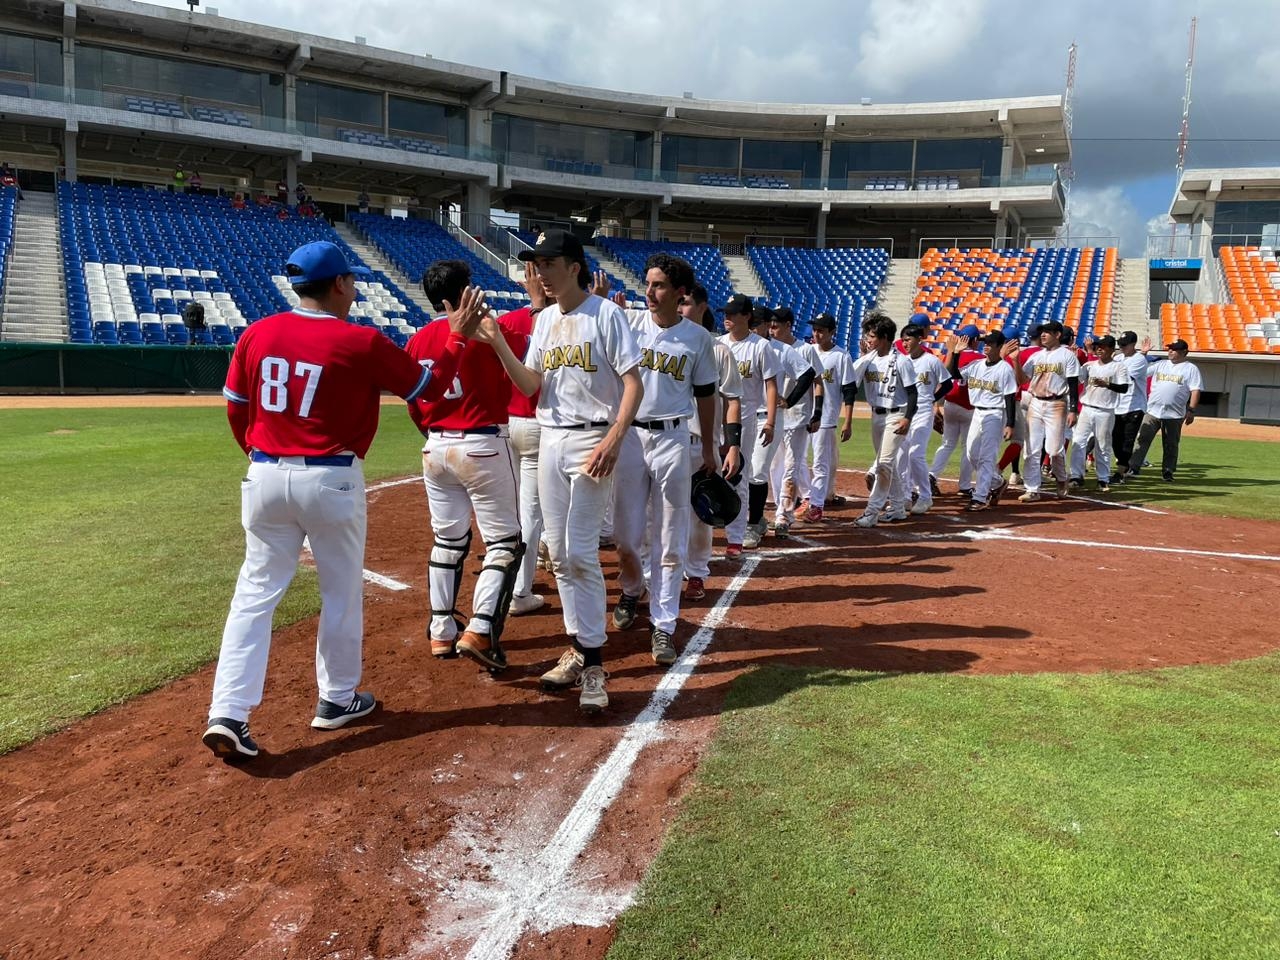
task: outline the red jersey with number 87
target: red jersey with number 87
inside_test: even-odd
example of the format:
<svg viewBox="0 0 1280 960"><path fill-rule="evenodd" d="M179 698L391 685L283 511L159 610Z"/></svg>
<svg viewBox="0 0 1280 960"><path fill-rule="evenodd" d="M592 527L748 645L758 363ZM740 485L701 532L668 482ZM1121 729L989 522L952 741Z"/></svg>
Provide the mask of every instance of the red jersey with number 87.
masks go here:
<svg viewBox="0 0 1280 960"><path fill-rule="evenodd" d="M468 341L456 374L447 385L441 396L423 397L409 403L409 414L420 431L424 432L429 428L445 430L462 430L506 424L513 386L499 358L489 345L475 341ZM448 320L441 318L430 323L411 338L405 348L407 353L425 366L431 366L433 357L438 357L451 332ZM528 347L528 335L511 329L503 316L497 322L516 357L523 357Z"/></svg>
<svg viewBox="0 0 1280 960"><path fill-rule="evenodd" d="M235 347L223 393L230 403L247 405L249 421L245 439L250 447L275 456L321 456L350 451L363 459L377 430L381 391L386 390L409 400L428 390L443 389L427 371L376 329L358 326L324 313L296 310L264 318L249 326Z"/></svg>

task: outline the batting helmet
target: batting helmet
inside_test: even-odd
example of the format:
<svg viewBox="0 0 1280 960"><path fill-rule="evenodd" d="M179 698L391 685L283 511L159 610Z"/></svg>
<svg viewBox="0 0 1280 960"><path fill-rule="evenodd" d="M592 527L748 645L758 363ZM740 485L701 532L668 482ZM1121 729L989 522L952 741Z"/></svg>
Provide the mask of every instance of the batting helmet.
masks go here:
<svg viewBox="0 0 1280 960"><path fill-rule="evenodd" d="M741 510L741 498L724 478L718 474L702 469L695 473L692 479L691 501L694 512L701 521L714 528L724 528L736 518Z"/></svg>

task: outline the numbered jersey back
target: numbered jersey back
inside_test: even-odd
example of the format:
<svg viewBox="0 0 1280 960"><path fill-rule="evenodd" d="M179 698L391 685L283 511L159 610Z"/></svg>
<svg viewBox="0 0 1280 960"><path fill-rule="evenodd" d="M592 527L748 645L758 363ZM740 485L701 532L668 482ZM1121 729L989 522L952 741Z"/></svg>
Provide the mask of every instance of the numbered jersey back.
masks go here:
<svg viewBox="0 0 1280 960"><path fill-rule="evenodd" d="M440 399L432 401L417 400L410 404L410 414L420 431L431 429L463 430L507 423L512 385L496 354L488 345L472 341L465 347L458 374ZM423 328L410 339L405 349L410 356L429 369L433 358L440 355L450 336L448 320L438 319ZM500 318L499 323L513 352L523 358L528 344L528 335L511 330Z"/></svg>
<svg viewBox="0 0 1280 960"><path fill-rule="evenodd" d="M277 456L325 455L350 450L363 457L377 429L380 392L385 389L402 396L412 394L422 378L422 369L378 331L360 327L321 313L301 310L267 317L251 325L235 348L224 392L229 401L247 405L251 418L246 440L255 448Z"/></svg>

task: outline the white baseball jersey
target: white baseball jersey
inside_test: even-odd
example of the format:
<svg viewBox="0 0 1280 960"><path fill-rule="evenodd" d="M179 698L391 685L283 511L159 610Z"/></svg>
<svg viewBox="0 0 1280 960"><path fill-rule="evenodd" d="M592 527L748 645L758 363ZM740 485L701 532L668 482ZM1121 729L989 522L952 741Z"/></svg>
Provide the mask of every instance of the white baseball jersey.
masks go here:
<svg viewBox="0 0 1280 960"><path fill-rule="evenodd" d="M984 358L973 361L960 370L960 376L967 386L971 403L975 409L1005 409L1005 397L1016 394L1018 389L1016 373L1010 365L1002 360L998 360L992 365Z"/></svg>
<svg viewBox="0 0 1280 960"><path fill-rule="evenodd" d="M910 358L891 348L884 357L872 351L859 358L854 365L855 374L859 383L863 385L867 402L874 408L906 408L908 401L907 387L916 382L916 371Z"/></svg>
<svg viewBox="0 0 1280 960"><path fill-rule="evenodd" d="M918 394L918 404L917 419L933 419L933 399L937 394L942 385L952 378L945 366L934 353L924 351L919 358L910 358L915 371Z"/></svg>
<svg viewBox="0 0 1280 960"><path fill-rule="evenodd" d="M1079 361L1074 347L1060 346L1052 350L1040 350L1027 360L1023 368L1030 381L1025 389L1034 397L1045 398L1062 396L1069 391L1068 378L1079 376Z"/></svg>
<svg viewBox="0 0 1280 960"><path fill-rule="evenodd" d="M1091 383L1094 379L1117 384L1129 383L1129 375L1125 365L1121 359L1113 359L1110 363L1104 364L1099 360L1088 361L1082 368L1081 380L1086 383L1080 402L1086 405L1108 411L1115 411L1118 401L1124 394L1117 393L1105 386L1098 386Z"/></svg>
<svg viewBox="0 0 1280 960"><path fill-rule="evenodd" d="M713 346L718 375L717 384L718 397L715 404L714 436L720 437L723 421L723 405L720 398L731 399L740 399L742 390L741 379L732 353L724 343L715 339ZM701 438L701 420L695 415L690 422L691 435Z"/></svg>
<svg viewBox="0 0 1280 960"><path fill-rule="evenodd" d="M625 314L616 304L595 295L590 296L571 314L564 315L557 304L549 305L539 314L526 357L526 365L543 375L537 411L538 422L544 426L561 426L597 422L613 422L621 402L623 388L621 375L638 366L643 358Z"/></svg>
<svg viewBox="0 0 1280 960"><path fill-rule="evenodd" d="M809 356L809 351L815 351L813 347L798 340L792 344L787 344L773 338L769 343L778 355L781 379L778 388L780 400L789 394L798 380L805 372L812 370L816 376L820 368L815 356ZM784 428L791 429L807 425L812 416L813 408L813 392L811 387L798 406L784 410L783 422Z"/></svg>
<svg viewBox="0 0 1280 960"><path fill-rule="evenodd" d="M765 381L778 376L779 372L776 353L769 347L769 342L754 333L749 333L747 337L735 342L728 333L719 339L732 353L737 366L741 384L741 403L743 424L749 423L759 409L765 409Z"/></svg>
<svg viewBox="0 0 1280 960"><path fill-rule="evenodd" d="M1135 412L1144 412L1147 407L1147 396L1148 360L1142 352L1135 352L1131 357L1117 356L1116 359L1124 364L1132 385L1129 391L1124 394L1119 395L1115 411L1117 415Z"/></svg>
<svg viewBox="0 0 1280 960"><path fill-rule="evenodd" d="M714 339L701 325L681 317L672 327L662 328L649 310L628 310L627 315L641 353L640 371L644 394L635 419L645 421L664 419L687 418L696 419L696 406L693 387L714 384L717 380Z"/></svg>
<svg viewBox="0 0 1280 960"><path fill-rule="evenodd" d="M1176 364L1166 359L1154 364L1150 369L1151 384L1147 412L1150 416L1159 419L1172 419L1185 417L1191 391L1203 389L1200 371L1195 365L1187 361Z"/></svg>
<svg viewBox="0 0 1280 960"><path fill-rule="evenodd" d="M829 351L817 350L824 390L824 402L820 426L824 428L837 426L843 401L843 387L857 382L853 358L843 349L834 345Z"/></svg>

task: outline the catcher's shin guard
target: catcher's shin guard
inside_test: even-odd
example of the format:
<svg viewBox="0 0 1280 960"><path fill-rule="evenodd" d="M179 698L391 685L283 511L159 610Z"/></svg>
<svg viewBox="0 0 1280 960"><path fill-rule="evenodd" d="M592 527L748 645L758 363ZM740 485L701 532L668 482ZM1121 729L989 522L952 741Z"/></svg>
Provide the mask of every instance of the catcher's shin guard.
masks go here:
<svg viewBox="0 0 1280 960"><path fill-rule="evenodd" d="M492 576L495 572L501 576L498 592L493 611L487 614L477 611L473 615L476 619L488 621L489 625L490 648L494 659L505 666L506 659L500 643L514 593L515 585L526 546L518 534L486 544L487 550L480 577Z"/></svg>
<svg viewBox="0 0 1280 960"><path fill-rule="evenodd" d="M428 573L433 622L437 618L452 618L455 625L455 638L464 628L456 609L457 599L463 576L465 560L469 553L472 540L472 532L468 529L464 538L453 539L436 536L430 556Z"/></svg>

